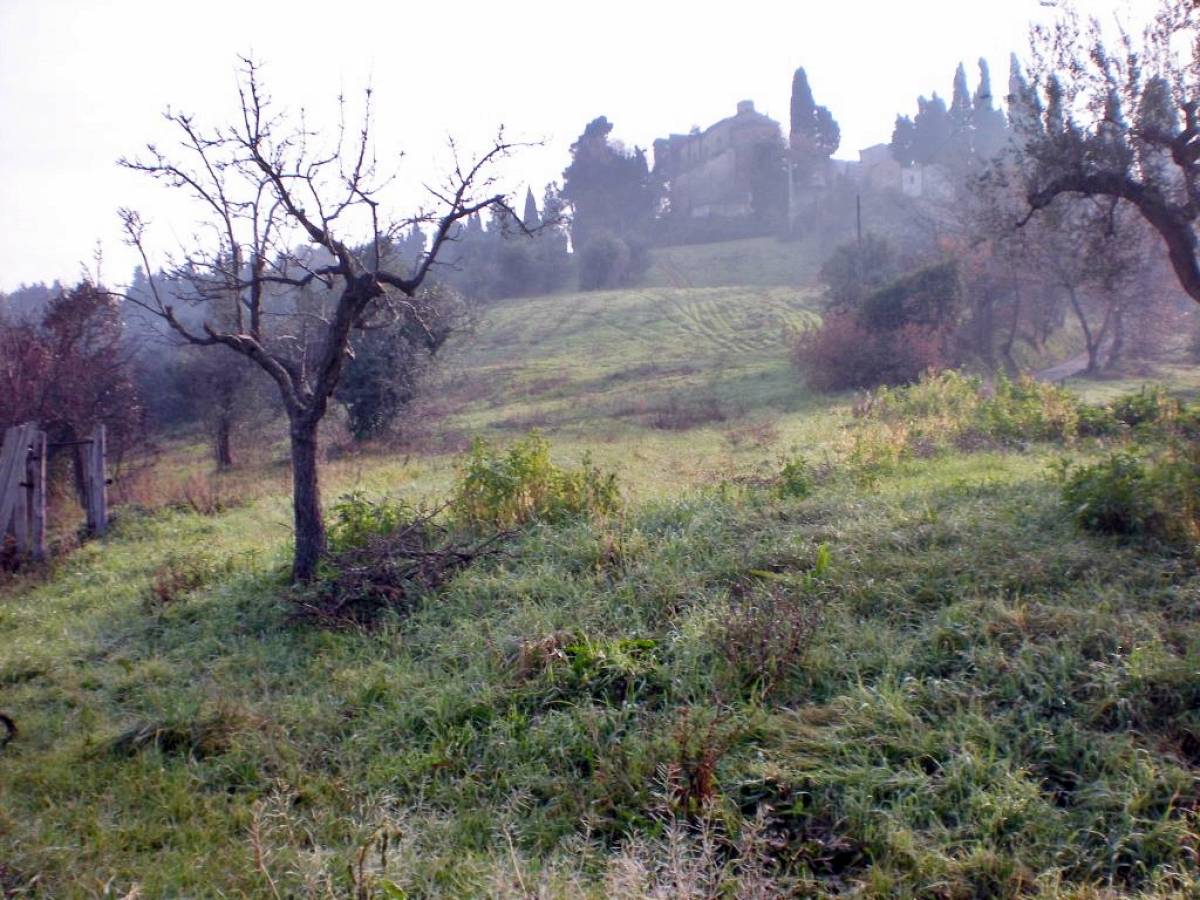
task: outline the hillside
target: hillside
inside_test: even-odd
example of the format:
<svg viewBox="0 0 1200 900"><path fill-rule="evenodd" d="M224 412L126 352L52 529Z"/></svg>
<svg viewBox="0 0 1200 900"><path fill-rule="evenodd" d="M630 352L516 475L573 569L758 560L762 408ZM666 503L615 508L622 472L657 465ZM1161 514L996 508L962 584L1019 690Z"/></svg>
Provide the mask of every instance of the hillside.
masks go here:
<svg viewBox="0 0 1200 900"><path fill-rule="evenodd" d="M809 285L814 284L826 251L813 237L795 241L782 241L772 237L762 237L714 243L653 248L651 252L652 264L644 281L648 286L681 288L713 286L780 285Z"/></svg>
<svg viewBox="0 0 1200 900"><path fill-rule="evenodd" d="M125 508L111 536L67 554L49 571L0 584L0 705L20 731L0 753L0 889L16 896L518 897L903 896L1183 896L1200 889L1198 576L1192 556L1154 541L1087 534L1075 526L1050 473L1058 460L1094 460L1107 449L1095 440L949 440L952 418L927 427L934 436L901 453L908 434L852 416L847 398L813 398L788 369L785 334L813 322L811 291L789 287L667 287L505 302L487 310L475 333L447 349L445 371L404 449L334 456L323 473L329 498L350 489L440 501L460 476L458 451L477 433L509 444L535 425L551 438L556 460L570 465L587 452L618 477L626 501L616 513L533 523L405 614L365 627L327 627L296 615L298 595L284 583L289 511L284 469L265 436L256 463L224 480L227 504ZM159 488L203 466L196 449L179 448Z"/></svg>

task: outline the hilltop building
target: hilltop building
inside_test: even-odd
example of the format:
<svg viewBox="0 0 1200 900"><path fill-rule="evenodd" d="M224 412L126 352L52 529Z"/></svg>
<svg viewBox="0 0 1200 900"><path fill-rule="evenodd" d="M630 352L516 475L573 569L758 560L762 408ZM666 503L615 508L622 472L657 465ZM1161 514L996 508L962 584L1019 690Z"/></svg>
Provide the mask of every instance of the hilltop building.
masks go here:
<svg viewBox="0 0 1200 900"><path fill-rule="evenodd" d="M819 165L793 169L792 155L785 150L780 123L756 110L752 100L738 102L736 113L702 130L696 129L688 134L674 134L654 142L654 175L666 186L669 205L673 215L688 220L749 218L754 212L754 168L765 148L778 151L793 174L781 183L788 194L781 209L791 224L804 215L812 197L831 189L835 179L848 180L868 190L893 190L915 198L941 193L949 183L940 166L902 166L892 155L889 144L879 144L860 150L858 160L831 159Z"/></svg>
<svg viewBox="0 0 1200 900"><path fill-rule="evenodd" d="M762 145L780 145L783 136L779 122L755 110L753 101L745 100L737 103L736 114L712 125L704 131L672 135L654 142L654 173L668 185L669 202L673 212L691 218L749 216L752 211L752 170L757 148Z"/></svg>

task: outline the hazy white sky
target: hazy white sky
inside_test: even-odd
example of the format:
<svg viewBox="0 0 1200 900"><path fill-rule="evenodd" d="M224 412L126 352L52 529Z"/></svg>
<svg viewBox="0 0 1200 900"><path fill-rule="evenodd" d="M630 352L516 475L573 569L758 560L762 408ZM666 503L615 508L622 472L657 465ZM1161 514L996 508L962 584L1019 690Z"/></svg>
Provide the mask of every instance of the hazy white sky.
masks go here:
<svg viewBox="0 0 1200 900"><path fill-rule="evenodd" d="M856 157L857 149L889 139L897 112L913 113L917 94L949 93L955 65L964 60L973 88L977 58L988 57L998 97L1006 90L1009 51L1024 49L1029 20L1049 14L1037 0L887 0L708 3L617 0L583 3L536 0L422 2L202 0L0 0L0 208L4 215L0 259L0 291L31 281L75 278L101 242L108 281L124 282L135 261L120 239L115 210L122 205L139 209L155 224L152 238L164 246L190 233L188 213L161 187L116 166L115 159L170 136L159 114L169 105L219 123L235 110L234 73L237 54L251 54L265 63L265 78L276 100L292 108L307 107L311 121L332 121L337 94L354 95L369 81L376 90L378 150L382 160L405 150L398 177L414 185L438 172L449 134L465 147L482 147L501 123L511 136L545 140L506 167L514 183L532 182L539 199L544 182L561 178L569 146L589 119L606 114L622 141L648 147L655 137L724 118L742 98L786 124L792 71L804 65L818 102L830 107L843 129L841 157ZM1092 0L1083 6L1097 11L1146 6L1150 0Z"/></svg>

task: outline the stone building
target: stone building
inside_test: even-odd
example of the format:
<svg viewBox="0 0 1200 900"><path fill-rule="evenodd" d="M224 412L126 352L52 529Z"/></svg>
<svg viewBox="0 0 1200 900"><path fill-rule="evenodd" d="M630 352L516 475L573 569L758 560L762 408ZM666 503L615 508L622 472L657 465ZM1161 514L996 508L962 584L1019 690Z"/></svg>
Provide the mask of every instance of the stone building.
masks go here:
<svg viewBox="0 0 1200 900"><path fill-rule="evenodd" d="M675 213L691 218L749 216L752 211L752 169L757 147L765 143L781 144L782 134L779 123L755 110L753 101L738 102L735 115L721 120L703 131L689 134L674 134L654 142L654 172L667 184L670 206Z"/></svg>
<svg viewBox="0 0 1200 900"><path fill-rule="evenodd" d="M866 188L898 191L909 197L946 199L952 192L951 181L944 167L937 164L904 166L895 160L888 144L877 144L859 151L859 160L832 160L833 171L839 176L853 181Z"/></svg>

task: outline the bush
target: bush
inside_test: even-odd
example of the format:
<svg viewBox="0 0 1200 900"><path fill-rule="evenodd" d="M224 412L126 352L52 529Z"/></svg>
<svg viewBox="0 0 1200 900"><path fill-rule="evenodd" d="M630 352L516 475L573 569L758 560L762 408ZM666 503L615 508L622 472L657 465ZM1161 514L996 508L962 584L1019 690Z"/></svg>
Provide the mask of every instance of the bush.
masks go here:
<svg viewBox="0 0 1200 900"><path fill-rule="evenodd" d="M628 284L635 274L634 255L627 242L609 232L602 232L590 240L581 248L579 256L579 288L584 291L609 289Z"/></svg>
<svg viewBox="0 0 1200 900"><path fill-rule="evenodd" d="M850 241L837 247L822 266L819 275L826 287L830 307L853 308L859 306L867 294L880 288L898 273L897 253L892 244L884 237L868 232L863 241Z"/></svg>
<svg viewBox="0 0 1200 900"><path fill-rule="evenodd" d="M1115 401L1112 406L1112 412L1115 419L1125 425L1134 428L1143 425L1163 425L1172 422L1179 416L1181 409L1179 401L1171 397L1162 385L1143 386L1138 393L1124 396Z"/></svg>
<svg viewBox="0 0 1200 900"><path fill-rule="evenodd" d="M820 327L805 332L798 337L793 350L793 363L803 373L809 386L816 391L831 391L915 382L926 370L945 368L953 359L950 349L950 336L948 330L913 323L894 330L875 331L866 327L854 312L834 312L827 315Z"/></svg>
<svg viewBox="0 0 1200 900"><path fill-rule="evenodd" d="M1144 531L1152 514L1147 492L1148 473L1145 461L1131 452L1118 452L1099 463L1074 469L1063 468L1062 500L1072 509L1077 524L1090 530L1109 533L1130 534Z"/></svg>
<svg viewBox="0 0 1200 900"><path fill-rule="evenodd" d="M352 549L365 547L371 538L389 536L404 528L417 517L417 511L404 501L383 498L372 499L359 489L339 498L331 509L331 520L328 530L328 543L330 552L337 553Z"/></svg>
<svg viewBox="0 0 1200 900"><path fill-rule="evenodd" d="M802 499L808 497L813 489L813 479L809 466L804 458L796 456L785 461L779 473L775 489L778 496L782 498L793 498Z"/></svg>
<svg viewBox="0 0 1200 900"><path fill-rule="evenodd" d="M1126 395L1105 406L1084 406L1079 409L1081 434L1099 437L1110 437L1124 434L1133 429L1143 431L1169 431L1180 425L1184 431L1191 429L1193 413L1185 408L1160 385L1143 387L1138 393Z"/></svg>
<svg viewBox="0 0 1200 900"><path fill-rule="evenodd" d="M580 468L567 471L551 462L549 442L534 432L502 454L480 438L476 439L462 468L462 474L451 502L452 516L468 527L512 528L534 520L552 521L574 516L608 514L617 508L620 497L615 474L601 472L586 455Z"/></svg>
<svg viewBox="0 0 1200 900"><path fill-rule="evenodd" d="M819 329L800 335L793 351L793 362L804 373L810 386L817 390L834 390L914 383L926 370L940 370L957 364L955 338L961 311L961 289L955 264L943 264L917 270L871 292L850 304L848 294L845 302L828 313Z"/></svg>
<svg viewBox="0 0 1200 900"><path fill-rule="evenodd" d="M856 415L861 418L878 420L892 424L905 424L917 440L939 441L962 432L973 422L983 401L983 384L980 378L966 375L954 370L946 370L935 374L927 372L917 383L897 388L883 387L867 395L855 408Z"/></svg>
<svg viewBox="0 0 1200 900"><path fill-rule="evenodd" d="M1048 440L1069 441L1077 435L1079 422L1078 403L1072 395L1061 387L1023 376L1014 381L1000 374L994 384L992 394L979 407L979 426L984 435L1001 440Z"/></svg>
<svg viewBox="0 0 1200 900"><path fill-rule="evenodd" d="M1120 451L1097 463L1074 467L1065 464L1061 471L1063 500L1070 509L1077 524L1088 530L1104 533L1153 536L1171 544L1195 546L1200 537L1200 448L1193 444L1171 446L1154 458L1146 458L1130 451Z"/></svg>

